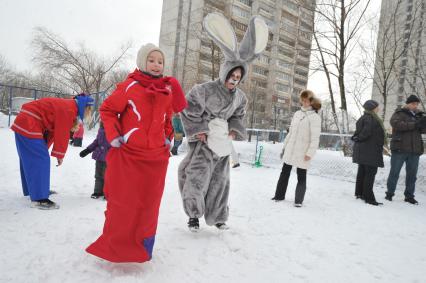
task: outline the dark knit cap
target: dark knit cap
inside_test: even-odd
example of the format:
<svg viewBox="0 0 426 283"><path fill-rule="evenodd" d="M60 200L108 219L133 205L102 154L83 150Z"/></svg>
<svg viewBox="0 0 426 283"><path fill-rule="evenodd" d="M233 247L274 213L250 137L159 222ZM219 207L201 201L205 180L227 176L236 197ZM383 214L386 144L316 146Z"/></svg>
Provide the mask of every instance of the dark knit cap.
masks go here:
<svg viewBox="0 0 426 283"><path fill-rule="evenodd" d="M410 104L411 103L416 102L420 103L420 99L415 95L411 95L407 98L406 103L406 104Z"/></svg>
<svg viewBox="0 0 426 283"><path fill-rule="evenodd" d="M371 111L380 105L379 104L377 101L373 100L368 100L363 104L363 108L368 111Z"/></svg>

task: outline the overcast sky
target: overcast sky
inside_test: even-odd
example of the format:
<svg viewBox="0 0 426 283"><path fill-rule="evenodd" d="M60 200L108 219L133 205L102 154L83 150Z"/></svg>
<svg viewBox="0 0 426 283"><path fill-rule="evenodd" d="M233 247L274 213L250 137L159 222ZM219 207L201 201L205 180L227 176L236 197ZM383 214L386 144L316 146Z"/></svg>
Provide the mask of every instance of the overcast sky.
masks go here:
<svg viewBox="0 0 426 283"><path fill-rule="evenodd" d="M144 43L151 42L158 44L160 30L162 1L154 0L67 0L0 0L0 53L10 65L18 70L30 70L32 66L31 61L32 54L30 44L34 27L42 26L59 35L68 43L84 42L87 47L103 55L113 55L124 41L132 40L134 44L132 55L136 53L139 46Z"/></svg>
<svg viewBox="0 0 426 283"><path fill-rule="evenodd" d="M32 66L31 60L32 54L30 43L34 27L41 26L61 36L67 43L72 44L82 42L90 49L104 56L114 55L122 43L131 40L134 47L130 53L129 70L134 67L134 58L140 45L150 42L158 44L160 30L162 2L161 0L40 0L0 0L0 53L13 68L20 71L31 70ZM328 95L323 73L319 73L309 78L308 86L324 98ZM375 0L371 2L370 11L379 10L381 1ZM366 92L366 99L371 95Z"/></svg>

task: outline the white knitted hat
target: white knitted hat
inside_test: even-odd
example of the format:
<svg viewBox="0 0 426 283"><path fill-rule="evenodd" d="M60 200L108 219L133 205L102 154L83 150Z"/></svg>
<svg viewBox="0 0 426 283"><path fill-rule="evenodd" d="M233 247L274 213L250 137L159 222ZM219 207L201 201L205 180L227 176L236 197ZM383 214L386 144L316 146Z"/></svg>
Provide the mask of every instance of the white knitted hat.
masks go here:
<svg viewBox="0 0 426 283"><path fill-rule="evenodd" d="M142 45L138 52L136 62L136 64L139 70L144 71L146 71L146 67L147 59L150 53L154 51L157 51L161 53L163 57L163 66L165 63L165 58L164 53L160 48L155 45L151 43L147 43L149 44Z"/></svg>

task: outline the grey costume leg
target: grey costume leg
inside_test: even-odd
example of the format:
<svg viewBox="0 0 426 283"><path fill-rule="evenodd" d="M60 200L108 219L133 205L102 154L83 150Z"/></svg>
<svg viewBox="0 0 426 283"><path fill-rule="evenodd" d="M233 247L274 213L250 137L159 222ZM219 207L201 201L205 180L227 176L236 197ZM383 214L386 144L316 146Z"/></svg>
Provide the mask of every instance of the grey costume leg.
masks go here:
<svg viewBox="0 0 426 283"><path fill-rule="evenodd" d="M186 157L184 158L179 166L178 173L179 187L181 194L185 213L191 218L200 218L204 215L205 207L205 197L207 193L214 165L213 154L207 146L201 142L191 142L189 145L189 151Z"/></svg>
<svg viewBox="0 0 426 283"><path fill-rule="evenodd" d="M217 223L222 223L226 221L228 217L228 212L229 178L229 156L220 158L209 149L206 144L199 142L189 143L190 150L179 166L178 172L179 186L181 193L185 213L191 218L201 218L204 214L207 225L213 225Z"/></svg>
<svg viewBox="0 0 426 283"><path fill-rule="evenodd" d="M228 201L230 186L230 167L229 156L221 157L216 163L211 177L209 186L205 200L205 220L208 225L213 225L217 223L225 223L228 219L229 214Z"/></svg>

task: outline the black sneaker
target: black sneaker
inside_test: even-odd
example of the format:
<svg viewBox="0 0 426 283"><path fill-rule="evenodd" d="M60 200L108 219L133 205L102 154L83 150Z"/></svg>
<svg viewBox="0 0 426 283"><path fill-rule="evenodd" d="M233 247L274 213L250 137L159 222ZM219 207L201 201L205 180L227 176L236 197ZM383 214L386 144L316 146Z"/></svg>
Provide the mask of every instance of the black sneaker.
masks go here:
<svg viewBox="0 0 426 283"><path fill-rule="evenodd" d="M105 196L104 195L103 193L93 193L91 196L92 199L98 199Z"/></svg>
<svg viewBox="0 0 426 283"><path fill-rule="evenodd" d="M284 201L284 198L281 199L276 197L274 197L270 200L274 200L275 202Z"/></svg>
<svg viewBox="0 0 426 283"><path fill-rule="evenodd" d="M237 163L233 165L232 168L235 168L240 167L240 163Z"/></svg>
<svg viewBox="0 0 426 283"><path fill-rule="evenodd" d="M31 206L32 208L36 208L44 210L48 210L59 209L59 205L58 205L54 202L48 199L43 199L41 200L33 201L31 202Z"/></svg>
<svg viewBox="0 0 426 283"><path fill-rule="evenodd" d="M406 197L404 201L414 205L418 205L418 201L415 200L414 197Z"/></svg>
<svg viewBox="0 0 426 283"><path fill-rule="evenodd" d="M220 230L228 230L229 228L229 226L225 223L216 223L215 226Z"/></svg>
<svg viewBox="0 0 426 283"><path fill-rule="evenodd" d="M197 218L189 218L188 225L189 230L192 232L198 232L199 230L199 219Z"/></svg>
<svg viewBox="0 0 426 283"><path fill-rule="evenodd" d="M385 199L389 201L392 201L393 195L389 194L391 193L386 193Z"/></svg>

